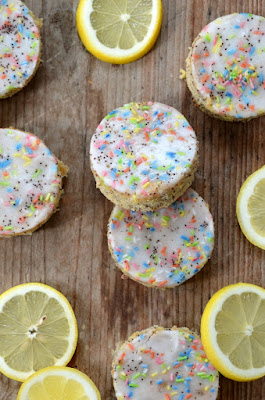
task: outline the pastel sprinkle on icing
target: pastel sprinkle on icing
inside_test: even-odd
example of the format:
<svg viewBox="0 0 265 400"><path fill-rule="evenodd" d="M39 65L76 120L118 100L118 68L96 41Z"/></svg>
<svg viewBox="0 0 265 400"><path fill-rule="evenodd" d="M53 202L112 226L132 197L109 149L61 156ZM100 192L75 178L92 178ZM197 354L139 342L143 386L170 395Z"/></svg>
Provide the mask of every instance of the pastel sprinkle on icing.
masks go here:
<svg viewBox="0 0 265 400"><path fill-rule="evenodd" d="M61 194L62 178L58 163L56 159L42 141L37 137L28 133L12 129L0 129L0 236L9 236L17 234L22 234L35 228L47 220L54 211Z"/></svg>
<svg viewBox="0 0 265 400"><path fill-rule="evenodd" d="M153 212L144 213L124 210L116 206L113 210L110 218L108 234L109 247L114 258L120 269L127 275L138 282L148 285L161 288L174 287L179 285L195 275L203 267L210 257L214 246L214 228L212 216L206 203L193 189L189 188L180 198L169 207Z"/></svg>
<svg viewBox="0 0 265 400"><path fill-rule="evenodd" d="M40 37L39 30L28 8L19 0L0 0L0 98L5 97L8 93L23 87L33 74L36 68L40 54Z"/></svg>
<svg viewBox="0 0 265 400"><path fill-rule="evenodd" d="M92 138L90 150L92 171L101 179L103 184L113 188L117 192L131 195L145 199L151 197L177 185L183 177L190 174L191 167L197 154L197 143L195 133L183 115L173 108L163 104L150 102L146 103L130 103L111 112L101 122Z"/></svg>
<svg viewBox="0 0 265 400"><path fill-rule="evenodd" d="M204 351L199 336L185 328L178 328L166 329L158 327L153 327L146 330L136 333L129 338L127 342L123 344L115 356L112 373L117 400L185 400L189 399L193 400L216 400L218 394L219 376L215 368L210 364Z"/></svg>
<svg viewBox="0 0 265 400"><path fill-rule="evenodd" d="M265 18L256 15L244 13L236 13L222 17L206 26L199 35L199 39L194 42L191 54L192 60L192 73L194 84L204 102L205 107L211 111L222 116L230 116L238 120L257 116L265 112Z"/></svg>

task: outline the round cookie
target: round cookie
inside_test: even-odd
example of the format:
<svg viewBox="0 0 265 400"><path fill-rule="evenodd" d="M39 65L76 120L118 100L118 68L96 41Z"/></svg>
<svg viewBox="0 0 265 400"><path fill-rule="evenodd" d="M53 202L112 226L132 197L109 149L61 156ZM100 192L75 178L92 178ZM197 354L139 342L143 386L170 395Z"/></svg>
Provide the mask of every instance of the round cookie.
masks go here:
<svg viewBox="0 0 265 400"><path fill-rule="evenodd" d="M39 30L42 21L36 19L32 13L28 9L26 5L19 0L0 0L0 98L5 98L11 96L23 88L31 79L39 66L41 49L41 42Z"/></svg>
<svg viewBox="0 0 265 400"><path fill-rule="evenodd" d="M187 83L196 104L204 111L212 116L230 121L246 121L264 114L265 110L265 21L264 17L243 13L236 13L216 19L204 28L194 41L186 62L186 73Z"/></svg>
<svg viewBox="0 0 265 400"><path fill-rule="evenodd" d="M158 400L162 399L169 400L216 400L218 395L219 381L219 375L216 369L208 362L202 346L200 337L186 328L180 328L174 327L170 329L155 326L134 334L116 351L114 356L112 374L117 400L140 400Z"/></svg>
<svg viewBox="0 0 265 400"><path fill-rule="evenodd" d="M58 161L42 141L37 137L29 133L13 129L0 129L0 237L8 237L25 234L30 234L48 220L52 214L56 211L62 192L62 177L66 175L68 169L62 162Z"/></svg>
<svg viewBox="0 0 265 400"><path fill-rule="evenodd" d="M91 168L95 178L97 186L105 196L115 204L123 208L138 211L151 211L165 207L174 202L192 184L198 163L198 146L195 133L181 113L169 106L158 103L149 102L147 103L130 103L111 112L102 120L92 138L90 148Z"/></svg>
<svg viewBox="0 0 265 400"><path fill-rule="evenodd" d="M194 276L203 267L210 257L214 246L214 228L212 216L206 203L193 189L189 188L178 200L168 207L154 212L134 212L124 210L116 206L113 210L109 220L108 235L108 243L110 251L117 265L125 275L147 286L161 288L171 288L179 285Z"/></svg>

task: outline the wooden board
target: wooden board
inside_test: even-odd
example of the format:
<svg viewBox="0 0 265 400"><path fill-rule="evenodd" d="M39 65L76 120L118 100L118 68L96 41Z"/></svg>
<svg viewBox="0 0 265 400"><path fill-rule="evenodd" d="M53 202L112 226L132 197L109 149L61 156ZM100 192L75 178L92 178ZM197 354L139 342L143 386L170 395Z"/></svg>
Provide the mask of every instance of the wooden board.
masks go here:
<svg viewBox="0 0 265 400"><path fill-rule="evenodd" d="M265 252L251 245L242 234L238 226L235 212L236 196L243 181L250 174L265 163L265 119L261 118L245 124L221 122L205 115L194 106L184 81L179 81L179 69L185 67L185 59L193 39L207 23L219 16L239 11L265 15L265 2L258 0L163 0L164 15L161 35L152 51L142 59L129 65L115 66L101 62L85 51L77 34L75 23L76 0L26 0L27 4L36 15L43 18L43 62L36 76L27 88L12 98L0 102L0 127L12 126L40 135L57 157L63 160L70 168L60 209L45 226L31 236L0 241L0 292L23 282L40 281L56 288L65 294L74 308L80 332L77 350L70 365L88 374L98 386L104 400L114 399L110 372L112 352L116 344L135 331L157 324L169 327L174 324L199 330L202 311L211 295L225 285L242 281L265 286ZM193 186L210 205L216 228L216 245L211 262L195 277L175 290L166 291L147 288L132 281L123 279L120 271L116 269L107 249L106 228L112 206L95 187L95 183L89 167L89 145L91 136L100 120L111 110L129 101L155 100L174 106L184 114L197 133L200 143L200 166ZM252 383L237 383L221 378L220 400L265 400L265 378ZM0 400L15 400L20 384L1 376L0 385Z"/></svg>

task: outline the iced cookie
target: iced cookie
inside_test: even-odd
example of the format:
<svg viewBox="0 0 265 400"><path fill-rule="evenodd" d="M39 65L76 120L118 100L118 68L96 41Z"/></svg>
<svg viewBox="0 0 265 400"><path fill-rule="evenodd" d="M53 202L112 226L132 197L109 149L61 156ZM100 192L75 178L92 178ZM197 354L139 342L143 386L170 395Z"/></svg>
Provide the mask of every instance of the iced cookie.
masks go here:
<svg viewBox="0 0 265 400"><path fill-rule="evenodd" d="M11 96L23 88L31 79L35 73L39 65L40 60L41 44L39 29L41 24L28 9L25 4L18 0L0 0L0 99Z"/></svg>
<svg viewBox="0 0 265 400"><path fill-rule="evenodd" d="M209 363L203 349L200 337L186 328L180 328L174 327L170 329L155 326L134 334L116 351L114 356L112 374L117 400L158 400L162 399L169 400L217 400L219 382L219 375L215 368Z"/></svg>
<svg viewBox="0 0 265 400"><path fill-rule="evenodd" d="M188 86L192 93L195 102L205 112L215 117L231 121L245 121L265 113L265 21L264 17L243 13L235 13L217 19L205 27L197 37L193 44L186 62L186 76Z"/></svg>
<svg viewBox="0 0 265 400"><path fill-rule="evenodd" d="M193 189L189 188L178 200L168 207L154 212L136 212L124 210L116 206L113 210L109 220L108 237L109 248L116 263L123 273L138 282L148 286L162 288L171 288L179 285L195 275L203 267L210 257L214 246L214 228L212 216L206 203Z"/></svg>
<svg viewBox="0 0 265 400"><path fill-rule="evenodd" d="M173 108L164 104L148 102L149 103L130 103L111 112L101 122L92 138L90 147L91 167L97 186L105 196L115 204L126 209L145 211L160 209L173 203L192 183L198 162L198 147L195 133L183 115Z"/></svg>
<svg viewBox="0 0 265 400"><path fill-rule="evenodd" d="M62 178L67 172L67 168L62 162L58 161L42 141L37 137L32 134L13 129L0 129L0 237L9 237L24 234L30 234L48 220L52 214L56 211L62 192Z"/></svg>

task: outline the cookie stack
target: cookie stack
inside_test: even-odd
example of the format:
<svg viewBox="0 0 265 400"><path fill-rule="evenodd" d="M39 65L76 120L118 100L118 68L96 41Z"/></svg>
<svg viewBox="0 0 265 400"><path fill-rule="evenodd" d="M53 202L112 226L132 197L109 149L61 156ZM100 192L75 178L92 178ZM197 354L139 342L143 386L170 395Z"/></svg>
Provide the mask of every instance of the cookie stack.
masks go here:
<svg viewBox="0 0 265 400"><path fill-rule="evenodd" d="M110 251L118 267L129 277L147 286L162 288L171 288L177 286L193 276L203 267L210 257L214 242L214 229L212 217L207 204L194 190L189 188L194 179L198 164L198 144L195 133L183 115L172 107L155 102L130 103L111 112L102 120L92 138L90 150L91 166L97 186L106 197L115 204L110 218L108 230L108 242Z"/></svg>

